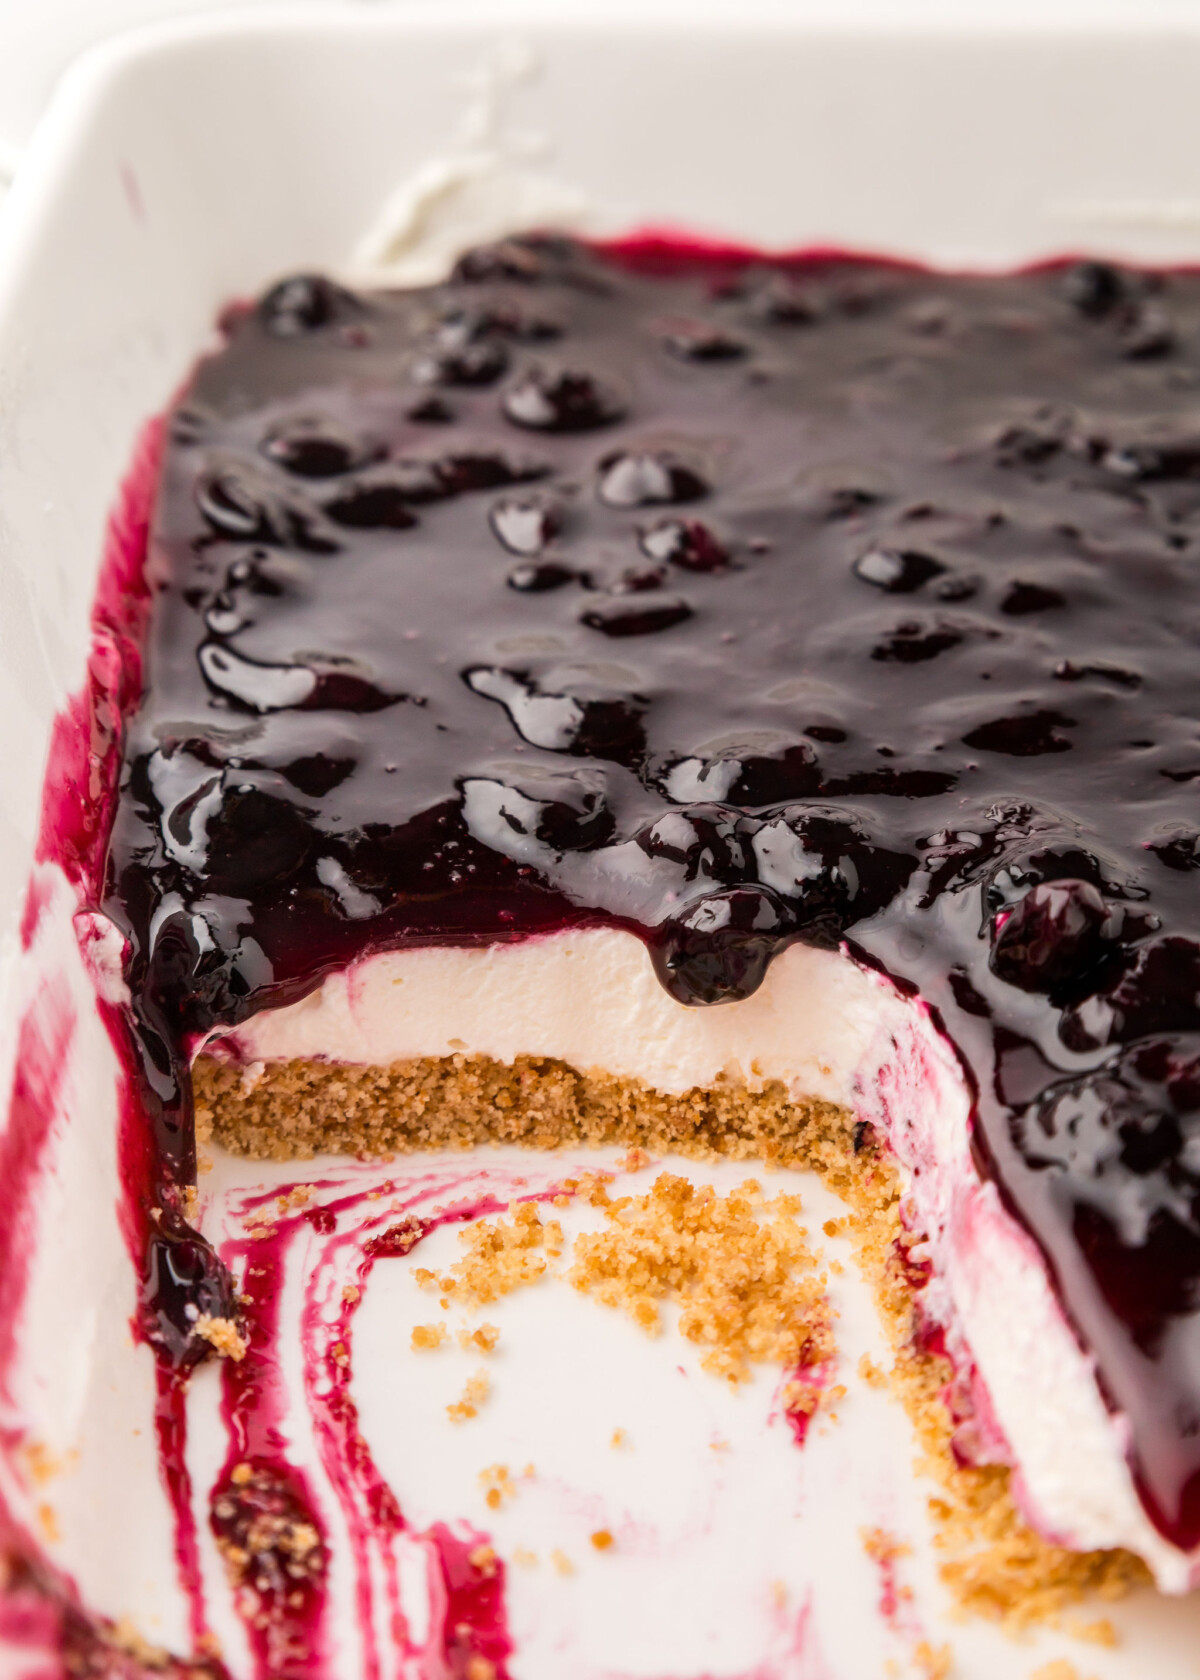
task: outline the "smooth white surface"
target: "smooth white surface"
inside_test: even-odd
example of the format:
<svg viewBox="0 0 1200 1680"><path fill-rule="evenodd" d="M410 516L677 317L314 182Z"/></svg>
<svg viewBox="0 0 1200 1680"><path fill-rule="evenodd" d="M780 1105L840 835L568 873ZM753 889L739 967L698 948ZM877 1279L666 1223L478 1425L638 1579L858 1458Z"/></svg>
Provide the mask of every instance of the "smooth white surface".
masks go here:
<svg viewBox="0 0 1200 1680"><path fill-rule="evenodd" d="M482 1055L510 1065L520 1055L553 1057L583 1070L598 1069L675 1094L726 1079L756 1087L778 1080L793 1094L853 1102L855 1073L884 1014L869 978L839 955L794 945L773 963L761 988L749 999L717 1009L687 1009L670 998L655 975L644 943L616 929L590 929L482 949L435 948L380 954L331 977L311 996L286 1008L263 1012L223 1038L243 1063L307 1056L374 1065L427 1056Z"/></svg>
<svg viewBox="0 0 1200 1680"><path fill-rule="evenodd" d="M12 926L28 866L46 737L53 710L81 678L89 601L105 518L139 423L161 408L209 333L218 306L293 267L344 263L397 184L456 143L488 57L515 34L531 51L538 73L513 91L505 132L538 131L532 164L575 190L600 229L664 220L778 246L828 242L892 249L947 262L1006 263L1079 245L1169 261L1199 255L1200 31L1122 21L1086 30L1049 14L864 25L862 16L810 26L776 7L698 12L683 29L655 6L623 17L588 8L450 14L414 7L403 16L191 23L103 53L70 75L4 210L0 256L0 705L7 771L0 806L0 922ZM112 1148L112 1059L92 1028L83 1035L46 1173L62 1190L54 1244L39 1244L21 1392L35 1426L74 1459L53 1502L60 1536L52 1548L91 1601L115 1614L134 1609L150 1637L179 1637L181 1606L157 1546L150 1578L121 1550L95 1542L105 1485L127 1510L157 1497L149 1458L146 1362L123 1342L133 1279L121 1271L112 1162L89 1177L92 1152ZM1107 1677L1194 1673L1195 1608L1146 1600L1124 1616L1136 1633L1126 1651L1087 1653L1080 1667ZM88 1426L106 1417L72 1348L50 1331L66 1319L115 1352L103 1378L110 1418L122 1418L128 1452ZM964 1673L1008 1680L1019 1657L991 1630L961 1635ZM873 1639L865 1614L848 1607L831 1567L829 1613ZM30 977L11 968L2 1035L8 1040ZM847 1680L879 1669L869 1642L831 1671ZM779 1655L767 1672L820 1673ZM926 1577L921 1602L936 1619L940 1599ZM846 1428L849 1463L869 1447ZM394 1383L396 1366L381 1360L379 1381ZM76 1379L61 1382L65 1347Z"/></svg>

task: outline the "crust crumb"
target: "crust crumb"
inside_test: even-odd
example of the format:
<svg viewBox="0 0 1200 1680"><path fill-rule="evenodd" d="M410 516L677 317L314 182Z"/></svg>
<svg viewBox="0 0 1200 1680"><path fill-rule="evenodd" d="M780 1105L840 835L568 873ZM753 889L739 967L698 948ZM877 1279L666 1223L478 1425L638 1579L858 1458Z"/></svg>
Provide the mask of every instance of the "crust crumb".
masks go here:
<svg viewBox="0 0 1200 1680"><path fill-rule="evenodd" d="M474 1351L490 1354L494 1351L499 1341L500 1331L498 1327L486 1322L472 1331L460 1330L458 1334L458 1345L465 1351Z"/></svg>
<svg viewBox="0 0 1200 1680"><path fill-rule="evenodd" d="M660 1331L659 1303L669 1299L680 1306L679 1327L684 1337L702 1347L702 1367L735 1383L747 1376L751 1362L769 1361L800 1368L825 1362L833 1353L831 1314L814 1256L795 1217L801 1207L798 1196L781 1195L768 1202L753 1179L722 1197L710 1187L695 1188L687 1179L663 1173L646 1195L606 1201L607 1229L576 1238L570 1281L606 1306L621 1308L651 1335Z"/></svg>
<svg viewBox="0 0 1200 1680"><path fill-rule="evenodd" d="M173 1662L167 1651L150 1643L138 1630L131 1617L124 1615L117 1619L108 1635L108 1643L138 1664L151 1669L164 1669Z"/></svg>
<svg viewBox="0 0 1200 1680"><path fill-rule="evenodd" d="M913 1651L913 1661L924 1680L949 1680L953 1670L953 1652L948 1644L935 1648L926 1640L921 1640Z"/></svg>
<svg viewBox="0 0 1200 1680"><path fill-rule="evenodd" d="M315 1192L315 1187L307 1184L298 1184L276 1197L275 1205L280 1215L285 1215L302 1209L308 1205Z"/></svg>
<svg viewBox="0 0 1200 1680"><path fill-rule="evenodd" d="M414 1351L430 1351L440 1348L447 1340L447 1328L444 1322L440 1322L414 1326L411 1333L411 1346Z"/></svg>
<svg viewBox="0 0 1200 1680"><path fill-rule="evenodd" d="M242 1362L248 1347L248 1341L232 1319L202 1313L195 1321L193 1328L195 1334L208 1342L220 1356L230 1358L236 1363Z"/></svg>
<svg viewBox="0 0 1200 1680"><path fill-rule="evenodd" d="M858 1372L860 1379L870 1387L877 1389L886 1389L889 1385L889 1379L885 1370L874 1362L869 1356L864 1354L860 1359L858 1366Z"/></svg>
<svg viewBox="0 0 1200 1680"><path fill-rule="evenodd" d="M547 1261L561 1255L563 1243L562 1227L556 1219L543 1222L538 1206L532 1202L517 1202L509 1207L510 1219L478 1220L458 1234L468 1252L441 1277L426 1268L416 1268L413 1273L421 1287L441 1290L443 1306L453 1299L468 1307L490 1304L515 1290L540 1281L547 1273Z"/></svg>
<svg viewBox="0 0 1200 1680"><path fill-rule="evenodd" d="M487 1578L493 1578L498 1572L498 1561L496 1552L490 1544L481 1544L468 1552L468 1561L474 1570Z"/></svg>
<svg viewBox="0 0 1200 1680"><path fill-rule="evenodd" d="M860 1534L863 1549L867 1556L877 1563L891 1564L901 1558L911 1556L911 1547L899 1541L888 1531L879 1527L861 1529Z"/></svg>
<svg viewBox="0 0 1200 1680"><path fill-rule="evenodd" d="M20 1452L29 1478L36 1487L43 1487L63 1472L78 1459L78 1452L73 1449L62 1455L56 1454L43 1442L32 1440L25 1443Z"/></svg>
<svg viewBox="0 0 1200 1680"><path fill-rule="evenodd" d="M563 1577L567 1577L575 1574L575 1568L569 1557L560 1548L555 1548L550 1554L552 1566L557 1574Z"/></svg>
<svg viewBox="0 0 1200 1680"><path fill-rule="evenodd" d="M484 1490L485 1501L489 1508L494 1510L499 1509L507 1502L516 1497L517 1488L507 1464L493 1464L479 1473L479 1481Z"/></svg>
<svg viewBox="0 0 1200 1680"><path fill-rule="evenodd" d="M468 1378L459 1401L447 1406L446 1411L451 1421L457 1423L464 1422L477 1416L479 1407L485 1403L490 1393L490 1380L485 1371L481 1371Z"/></svg>
<svg viewBox="0 0 1200 1680"><path fill-rule="evenodd" d="M1120 1643L1120 1635L1111 1620L1107 1618L1101 1618L1091 1622L1083 1622L1077 1617L1067 1617L1064 1624L1065 1630L1071 1637L1084 1643L1094 1644L1106 1648L1116 1648Z"/></svg>

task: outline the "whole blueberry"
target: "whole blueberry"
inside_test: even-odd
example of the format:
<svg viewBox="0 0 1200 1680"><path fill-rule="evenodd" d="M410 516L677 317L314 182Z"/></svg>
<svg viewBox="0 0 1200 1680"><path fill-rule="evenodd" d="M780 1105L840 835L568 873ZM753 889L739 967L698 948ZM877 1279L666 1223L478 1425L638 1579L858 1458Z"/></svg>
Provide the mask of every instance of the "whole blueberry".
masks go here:
<svg viewBox="0 0 1200 1680"><path fill-rule="evenodd" d="M757 885L731 887L705 895L657 928L649 950L658 977L671 996L687 1006L705 1006L744 999L754 993L763 982L770 959L788 934L790 925L783 907L771 892Z"/></svg>
<svg viewBox="0 0 1200 1680"><path fill-rule="evenodd" d="M1000 912L993 921L991 967L998 977L1028 992L1046 992L1085 975L1105 953L1106 943L1104 932L1109 910L1101 893L1092 883L1076 879L1058 879L1033 886L1010 910Z"/></svg>

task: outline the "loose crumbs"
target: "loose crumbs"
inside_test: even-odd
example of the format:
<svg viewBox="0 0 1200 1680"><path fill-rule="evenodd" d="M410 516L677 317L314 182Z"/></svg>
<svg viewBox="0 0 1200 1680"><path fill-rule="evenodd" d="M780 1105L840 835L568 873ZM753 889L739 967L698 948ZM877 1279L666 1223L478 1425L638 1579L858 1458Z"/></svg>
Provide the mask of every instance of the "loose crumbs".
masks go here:
<svg viewBox="0 0 1200 1680"><path fill-rule="evenodd" d="M444 1322L415 1325L411 1333L411 1348L417 1351L427 1351L439 1348L445 1343L447 1336L447 1328Z"/></svg>
<svg viewBox="0 0 1200 1680"><path fill-rule="evenodd" d="M955 1378L951 1365L919 1335L920 1312L905 1252L920 1236L904 1225L900 1177L888 1154L845 1108L813 1098L793 1099L777 1081L752 1089L729 1080L675 1095L602 1071L582 1072L554 1059L522 1056L510 1063L458 1054L364 1068L301 1060L272 1063L247 1090L238 1067L201 1056L194 1069L198 1144L214 1139L234 1152L256 1158L301 1159L331 1151L388 1161L394 1152L467 1148L495 1141L548 1151L579 1145L641 1149L703 1160L735 1159L814 1171L847 1206L847 1215L828 1223L827 1235L847 1235L879 1306L894 1359L889 1384L913 1421L921 1453L920 1469L938 1485L930 1507L942 1556L941 1577L963 1610L1021 1628L1035 1622L1058 1621L1071 1605L1092 1597L1110 1601L1150 1579L1143 1563L1125 1550L1073 1552L1044 1540L1027 1526L1014 1500L1007 1466L963 1464L954 1451L955 1422L945 1398ZM571 1563L560 1551L551 1558L560 1573L572 1573ZM1072 1680L1071 1676L1052 1670L1047 1680Z"/></svg>
<svg viewBox="0 0 1200 1680"><path fill-rule="evenodd" d="M452 1299L467 1307L489 1304L519 1288L539 1281L546 1275L547 1261L562 1254L563 1240L562 1227L556 1220L543 1221L538 1206L532 1202L517 1202L509 1207L510 1219L479 1220L458 1233L467 1253L441 1276L427 1268L414 1268L414 1277L423 1288L439 1291L446 1302Z"/></svg>
<svg viewBox="0 0 1200 1680"><path fill-rule="evenodd" d="M678 1303L680 1333L703 1348L702 1367L735 1383L748 1375L750 1362L769 1361L803 1370L826 1362L833 1355L832 1314L816 1259L797 1220L801 1200L793 1194L766 1199L753 1178L722 1197L710 1186L695 1187L683 1177L662 1173L644 1196L603 1199L608 1228L576 1238L570 1282L605 1305L622 1309L651 1335L661 1330L660 1303Z"/></svg>
<svg viewBox="0 0 1200 1680"><path fill-rule="evenodd" d="M485 1501L489 1508L495 1510L515 1497L517 1489L507 1464L497 1464L486 1467L479 1475L479 1480L485 1491Z"/></svg>
<svg viewBox="0 0 1200 1680"><path fill-rule="evenodd" d="M234 1320L202 1313L196 1320L193 1327L196 1334L208 1342L220 1356L229 1358L238 1364L245 1356L249 1344Z"/></svg>
<svg viewBox="0 0 1200 1680"><path fill-rule="evenodd" d="M486 1372L480 1370L468 1379L459 1401L446 1407L447 1414L451 1421L457 1423L469 1420L477 1416L479 1407L486 1401L490 1393L490 1380Z"/></svg>

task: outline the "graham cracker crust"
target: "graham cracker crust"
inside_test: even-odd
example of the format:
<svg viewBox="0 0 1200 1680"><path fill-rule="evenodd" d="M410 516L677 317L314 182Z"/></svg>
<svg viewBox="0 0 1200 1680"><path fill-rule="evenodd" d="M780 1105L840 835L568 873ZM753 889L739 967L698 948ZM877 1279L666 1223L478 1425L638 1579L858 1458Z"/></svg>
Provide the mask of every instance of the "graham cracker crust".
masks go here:
<svg viewBox="0 0 1200 1680"><path fill-rule="evenodd" d="M1058 1620L1069 1607L1089 1599L1112 1600L1151 1579L1142 1561L1123 1549L1077 1553L1044 1541L1021 1517L1004 1465L962 1465L952 1449L955 1424L946 1396L954 1374L950 1361L924 1344L906 1252L918 1238L901 1223L899 1174L871 1131L838 1105L814 1099L790 1100L781 1084L754 1091L730 1082L673 1096L602 1072L583 1073L558 1061L523 1056L509 1066L481 1057L458 1056L365 1067L298 1060L246 1068L201 1056L194 1068L197 1136L249 1158L302 1159L326 1152L372 1156L503 1143L538 1149L614 1145L711 1160L719 1156L814 1170L850 1209L838 1226L852 1240L861 1268L874 1293L894 1352L890 1384L912 1421L920 1449L917 1468L939 1487L930 1503L943 1580L961 1609L1016 1628Z"/></svg>

